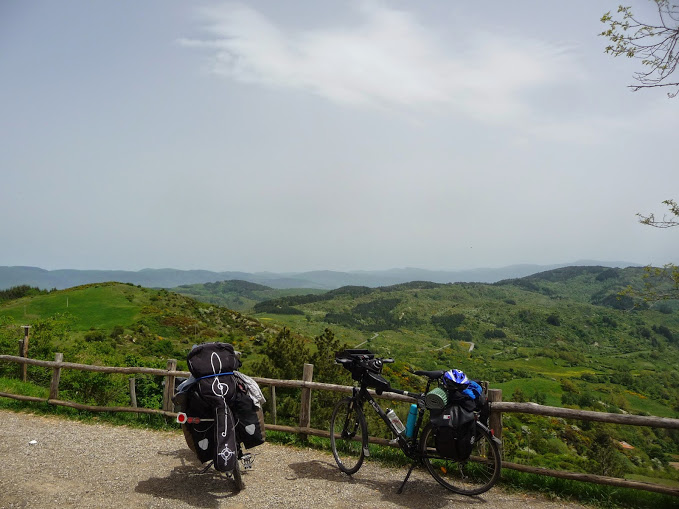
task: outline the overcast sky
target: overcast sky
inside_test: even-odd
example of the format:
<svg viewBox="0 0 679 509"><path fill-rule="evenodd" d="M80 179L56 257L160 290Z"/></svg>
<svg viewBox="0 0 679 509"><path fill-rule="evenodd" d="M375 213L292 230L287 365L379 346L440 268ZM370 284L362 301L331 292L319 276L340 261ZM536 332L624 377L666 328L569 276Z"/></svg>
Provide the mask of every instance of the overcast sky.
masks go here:
<svg viewBox="0 0 679 509"><path fill-rule="evenodd" d="M350 270L399 268L464 269L527 263L569 263L584 259L652 264L679 263L679 229L661 230L639 224L635 213L667 212L661 201L679 197L679 98L669 100L663 90L629 91L638 62L606 55L601 15L619 5L617 0L451 2L312 0L303 1L193 2L175 0L95 2L87 0L3 0L0 9L0 265L28 265L51 269L123 269L162 268L258 271ZM627 1L642 18L654 19L653 3L647 0Z"/></svg>

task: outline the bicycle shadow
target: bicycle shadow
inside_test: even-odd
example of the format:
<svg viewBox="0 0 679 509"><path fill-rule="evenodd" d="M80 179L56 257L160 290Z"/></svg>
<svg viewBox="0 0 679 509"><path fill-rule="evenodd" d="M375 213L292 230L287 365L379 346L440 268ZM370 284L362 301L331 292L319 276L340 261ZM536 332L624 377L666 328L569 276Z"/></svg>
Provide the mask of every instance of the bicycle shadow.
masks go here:
<svg viewBox="0 0 679 509"><path fill-rule="evenodd" d="M159 455L175 457L180 460L180 465L175 467L166 477L154 477L138 482L134 492L150 495L159 499L171 499L181 501L192 506L209 509L216 509L220 507L221 501L227 500L237 495L234 482L223 474L211 467L203 474L204 467L188 448L175 451L158 451Z"/></svg>
<svg viewBox="0 0 679 509"><path fill-rule="evenodd" d="M409 508L416 507L423 509L434 509L446 507L452 504L464 503L466 507L475 506L482 507L489 502L478 496L465 496L452 493L444 489L432 478L421 479L419 475L414 479L416 469L407 482L402 493L397 493L407 472L404 467L401 478L376 478L367 473L362 476L360 471L350 477L340 471L335 463L318 460L295 463L289 465L299 479L316 479L343 484L361 485L381 495L381 501Z"/></svg>

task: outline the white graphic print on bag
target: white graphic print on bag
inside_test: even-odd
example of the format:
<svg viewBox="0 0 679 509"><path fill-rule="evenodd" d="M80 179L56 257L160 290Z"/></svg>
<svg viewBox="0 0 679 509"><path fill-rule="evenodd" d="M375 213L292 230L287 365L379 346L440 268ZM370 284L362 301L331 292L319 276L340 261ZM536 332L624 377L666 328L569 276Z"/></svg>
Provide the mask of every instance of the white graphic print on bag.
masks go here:
<svg viewBox="0 0 679 509"><path fill-rule="evenodd" d="M201 462L213 461L214 468L219 471L227 472L232 470L237 466L238 446L236 438L237 421L231 408L237 393L234 372L240 365L232 344L215 342L195 346L187 356L187 363L191 374L195 379L193 392L194 396L191 400L201 419L205 419L205 424L190 424L190 431L196 445L196 452Z"/></svg>
<svg viewBox="0 0 679 509"><path fill-rule="evenodd" d="M222 439L218 441L218 447L222 447L218 454L219 459L217 461L219 469L232 470L231 464L235 454L235 445L230 443L234 441L229 439L229 434L233 435L235 429L229 429L231 413L226 401L229 396L229 385L221 381L218 375L212 378L211 390L214 396L221 399L221 408L218 409L217 414L218 420L223 420L223 428L219 431L220 423L217 424L218 434ZM212 352L210 361L213 372L216 375L223 373L221 360L219 356L216 352Z"/></svg>

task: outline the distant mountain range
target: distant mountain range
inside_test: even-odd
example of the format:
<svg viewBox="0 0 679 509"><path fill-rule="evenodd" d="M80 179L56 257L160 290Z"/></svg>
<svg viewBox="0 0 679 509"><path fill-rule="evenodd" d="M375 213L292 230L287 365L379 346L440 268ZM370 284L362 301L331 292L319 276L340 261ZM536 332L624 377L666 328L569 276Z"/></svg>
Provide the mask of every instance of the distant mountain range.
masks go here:
<svg viewBox="0 0 679 509"><path fill-rule="evenodd" d="M498 268L484 268L455 271L440 271L412 268L406 268L372 271L357 271L343 272L330 270L289 273L260 272L256 273L238 272L216 272L204 270L148 269L137 271L107 270L79 270L71 269L47 270L35 267L15 266L0 266L0 290L22 285L27 285L44 289L63 289L91 283L112 281L137 285L150 288L172 288L183 285L210 283L219 281L238 280L251 282L277 289L294 288L305 288L330 290L345 286L363 286L374 287L387 286L415 281L427 281L438 283L471 282L492 283L506 279L520 278L540 272L568 266L593 266L618 267L639 266L639 264L624 262L605 262L588 260L565 264L543 265L522 264Z"/></svg>

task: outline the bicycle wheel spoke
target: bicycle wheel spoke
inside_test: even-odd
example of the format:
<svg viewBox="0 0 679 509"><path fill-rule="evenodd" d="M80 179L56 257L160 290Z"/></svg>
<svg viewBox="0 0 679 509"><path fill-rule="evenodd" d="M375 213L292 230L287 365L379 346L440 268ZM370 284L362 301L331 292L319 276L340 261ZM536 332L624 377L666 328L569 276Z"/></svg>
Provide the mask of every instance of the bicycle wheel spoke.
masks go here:
<svg viewBox="0 0 679 509"><path fill-rule="evenodd" d="M350 398L346 398L338 403L335 408L331 420L331 448L336 461L340 469L347 474L355 473L360 467L364 458L364 450L367 434L365 420L360 409L354 407Z"/></svg>

